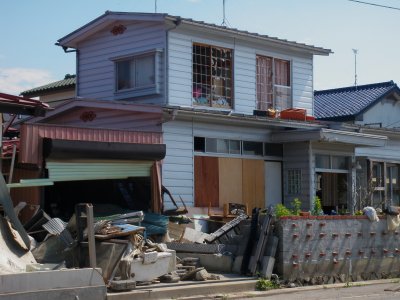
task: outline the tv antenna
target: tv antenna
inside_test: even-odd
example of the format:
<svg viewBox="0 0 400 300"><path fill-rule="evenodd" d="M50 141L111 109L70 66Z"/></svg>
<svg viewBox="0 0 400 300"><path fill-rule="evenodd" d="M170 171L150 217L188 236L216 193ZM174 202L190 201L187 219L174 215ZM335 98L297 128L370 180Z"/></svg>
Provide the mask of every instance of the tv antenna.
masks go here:
<svg viewBox="0 0 400 300"><path fill-rule="evenodd" d="M355 75L354 75L355 77L354 86L357 87L357 59L358 49L354 49L353 47L352 51L353 49L354 56L354 60L355 66L354 64L355 71Z"/></svg>
<svg viewBox="0 0 400 300"><path fill-rule="evenodd" d="M223 20L221 25L224 26L228 25L227 24L226 22L225 11L225 0L223 0Z"/></svg>

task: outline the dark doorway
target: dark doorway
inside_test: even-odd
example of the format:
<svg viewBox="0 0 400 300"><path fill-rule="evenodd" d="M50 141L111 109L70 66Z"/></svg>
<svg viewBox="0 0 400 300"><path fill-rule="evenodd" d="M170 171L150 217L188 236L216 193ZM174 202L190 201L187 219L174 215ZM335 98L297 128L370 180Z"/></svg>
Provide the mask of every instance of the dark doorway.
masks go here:
<svg viewBox="0 0 400 300"><path fill-rule="evenodd" d="M317 188L316 195L321 199L321 203L325 214L332 214L334 210L337 213L343 214L347 212L348 206L348 174L346 173L317 172L316 175L317 180L316 181Z"/></svg>

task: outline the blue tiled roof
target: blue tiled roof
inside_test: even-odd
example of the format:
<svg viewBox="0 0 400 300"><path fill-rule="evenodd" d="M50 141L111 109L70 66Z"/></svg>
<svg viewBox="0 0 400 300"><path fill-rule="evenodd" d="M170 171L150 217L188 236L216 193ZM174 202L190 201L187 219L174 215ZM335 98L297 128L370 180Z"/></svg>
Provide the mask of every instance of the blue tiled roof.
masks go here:
<svg viewBox="0 0 400 300"><path fill-rule="evenodd" d="M317 119L351 119L368 108L375 103L394 91L400 92L400 91L396 84L392 81L373 84L356 86L325 90L314 91L314 114Z"/></svg>

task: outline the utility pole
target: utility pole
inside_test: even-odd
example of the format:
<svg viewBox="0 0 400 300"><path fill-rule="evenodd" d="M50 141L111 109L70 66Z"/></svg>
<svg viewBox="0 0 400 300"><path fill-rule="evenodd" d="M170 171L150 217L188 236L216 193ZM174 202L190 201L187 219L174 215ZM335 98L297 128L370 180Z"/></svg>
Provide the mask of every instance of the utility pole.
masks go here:
<svg viewBox="0 0 400 300"><path fill-rule="evenodd" d="M157 0L155 0L155 13L157 13Z"/></svg>
<svg viewBox="0 0 400 300"><path fill-rule="evenodd" d="M355 77L354 86L357 87L357 59L358 49L352 49L354 54L354 58L355 60L354 59L355 65L354 64L355 71Z"/></svg>

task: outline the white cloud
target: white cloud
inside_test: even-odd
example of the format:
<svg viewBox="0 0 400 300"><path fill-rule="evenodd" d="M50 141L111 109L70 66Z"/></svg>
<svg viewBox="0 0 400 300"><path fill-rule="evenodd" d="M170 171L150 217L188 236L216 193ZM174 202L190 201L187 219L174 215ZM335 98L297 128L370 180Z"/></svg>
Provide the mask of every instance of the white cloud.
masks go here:
<svg viewBox="0 0 400 300"><path fill-rule="evenodd" d="M48 70L39 69L17 68L0 68L0 92L12 94L17 95L26 90L56 81Z"/></svg>

